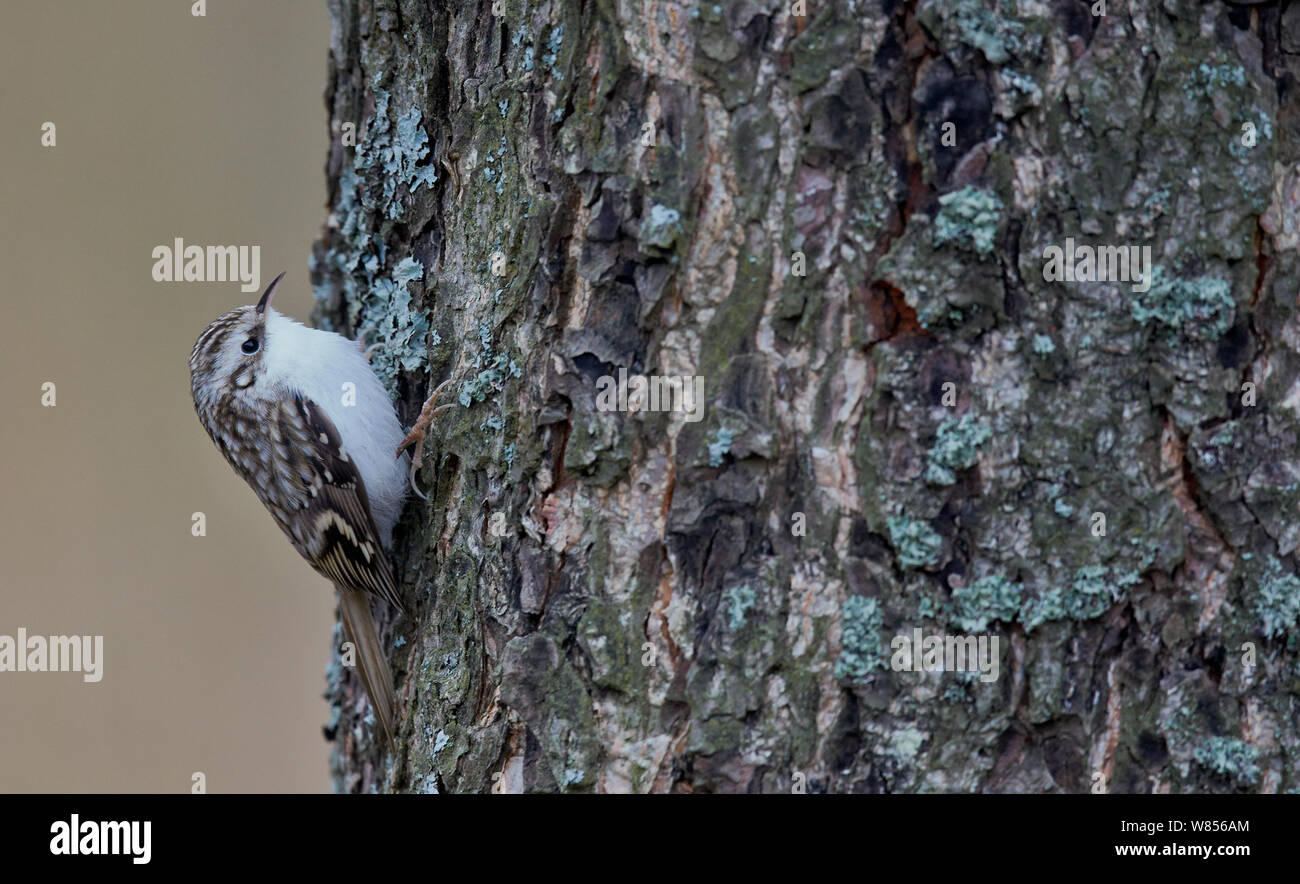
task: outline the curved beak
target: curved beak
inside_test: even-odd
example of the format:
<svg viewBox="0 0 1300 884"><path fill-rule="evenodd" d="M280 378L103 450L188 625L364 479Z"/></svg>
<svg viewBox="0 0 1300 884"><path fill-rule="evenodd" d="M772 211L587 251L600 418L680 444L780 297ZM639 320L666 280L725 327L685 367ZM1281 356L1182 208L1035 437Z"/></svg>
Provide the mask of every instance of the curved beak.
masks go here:
<svg viewBox="0 0 1300 884"><path fill-rule="evenodd" d="M286 271L282 271L269 285L261 297L256 306L257 313L262 314L270 303L273 294Z"/></svg>

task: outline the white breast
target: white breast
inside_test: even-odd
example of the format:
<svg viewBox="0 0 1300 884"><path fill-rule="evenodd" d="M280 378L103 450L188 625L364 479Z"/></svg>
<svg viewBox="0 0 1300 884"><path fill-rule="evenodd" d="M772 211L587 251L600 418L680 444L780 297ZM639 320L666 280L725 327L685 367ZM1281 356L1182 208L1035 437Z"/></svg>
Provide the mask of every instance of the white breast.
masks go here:
<svg viewBox="0 0 1300 884"><path fill-rule="evenodd" d="M365 484L371 511L384 546L390 546L392 530L399 516L408 488L409 455L394 456L404 434L388 393L355 342L334 333L306 327L268 307L264 366L268 385L283 391L295 390L314 401L335 424L346 451L358 469Z"/></svg>

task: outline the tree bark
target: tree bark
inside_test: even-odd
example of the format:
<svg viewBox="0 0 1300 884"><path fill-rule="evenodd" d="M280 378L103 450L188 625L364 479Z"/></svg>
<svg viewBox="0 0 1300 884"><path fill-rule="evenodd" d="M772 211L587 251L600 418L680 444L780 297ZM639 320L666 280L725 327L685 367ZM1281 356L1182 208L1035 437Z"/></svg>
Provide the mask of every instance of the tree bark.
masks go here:
<svg viewBox="0 0 1300 884"><path fill-rule="evenodd" d="M312 258L320 324L363 338L409 426L429 388L445 377L462 406L440 415L424 447L419 483L431 497L409 505L393 553L414 615L390 623L402 732L393 752L382 752L353 672L330 669L335 786L342 791L874 792L1289 791L1300 785L1297 730L1300 504L1300 263L1300 4L1111 0L1102 16L1084 0L704 0L433 3L331 0L329 218ZM1045 279L1046 247L1151 246L1151 285ZM618 373L703 378L703 413L601 410L597 392ZM922 634L997 636L997 674L907 672L894 647Z"/></svg>

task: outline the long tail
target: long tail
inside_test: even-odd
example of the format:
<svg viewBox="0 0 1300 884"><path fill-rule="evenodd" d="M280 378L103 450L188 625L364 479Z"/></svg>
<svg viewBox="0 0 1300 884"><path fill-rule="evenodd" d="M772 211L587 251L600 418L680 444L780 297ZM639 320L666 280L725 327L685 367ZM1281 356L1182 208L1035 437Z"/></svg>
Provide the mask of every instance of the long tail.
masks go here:
<svg viewBox="0 0 1300 884"><path fill-rule="evenodd" d="M377 717L391 746L394 741L393 719L395 706L392 673L375 625L368 595L360 591L338 587L342 617L346 630L355 646L358 670Z"/></svg>

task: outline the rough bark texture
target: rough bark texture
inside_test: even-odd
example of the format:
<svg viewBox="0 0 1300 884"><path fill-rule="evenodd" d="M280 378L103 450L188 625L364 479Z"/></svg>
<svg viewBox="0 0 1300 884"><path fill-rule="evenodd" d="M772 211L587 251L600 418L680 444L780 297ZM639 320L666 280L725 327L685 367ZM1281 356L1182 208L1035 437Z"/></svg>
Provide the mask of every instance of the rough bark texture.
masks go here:
<svg viewBox="0 0 1300 884"><path fill-rule="evenodd" d="M776 0L587 0L461 4L330 0L331 218L313 255L320 322L366 339L409 424L431 384L448 376L463 407L441 416L425 448L421 481L432 497L409 506L395 553L415 615L393 627L403 729L396 752L380 753L353 674L331 669L336 788L366 791L1293 791L1300 785L1297 730L1300 506L1300 3L1111 0L1103 17L1078 0L807 0L806 13ZM1149 293L1126 284L1045 282L1043 248L1066 241L1150 246L1158 271ZM894 671L890 640L913 631L999 635L1000 678ZM704 377L704 418L597 410L597 378L619 371Z"/></svg>

